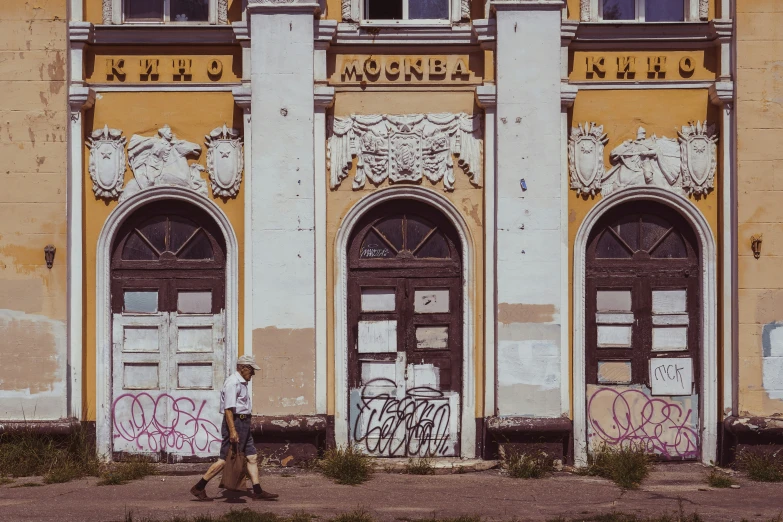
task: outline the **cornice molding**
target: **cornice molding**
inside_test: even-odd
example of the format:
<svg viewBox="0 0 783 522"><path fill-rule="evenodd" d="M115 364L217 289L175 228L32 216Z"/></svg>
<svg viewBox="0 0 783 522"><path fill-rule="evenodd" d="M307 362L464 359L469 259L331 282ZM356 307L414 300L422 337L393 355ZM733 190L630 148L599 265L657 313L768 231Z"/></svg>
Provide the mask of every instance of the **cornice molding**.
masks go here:
<svg viewBox="0 0 783 522"><path fill-rule="evenodd" d="M335 96L335 91L334 87L325 85L314 85L314 104L315 108L326 109L333 105Z"/></svg>
<svg viewBox="0 0 783 522"><path fill-rule="evenodd" d="M83 21L69 21L68 32L69 40L73 43L78 43L91 44L94 40L94 26L92 23Z"/></svg>
<svg viewBox="0 0 783 522"><path fill-rule="evenodd" d="M334 44L341 45L359 44L364 45L475 45L479 40L470 24L466 23L438 26L371 27L364 27L357 23L338 23Z"/></svg>
<svg viewBox="0 0 783 522"><path fill-rule="evenodd" d="M497 36L497 27L495 19L481 19L473 21L472 26L472 31L476 39L481 46L486 49L489 48L494 48Z"/></svg>
<svg viewBox="0 0 783 522"><path fill-rule="evenodd" d="M570 84L567 81L561 82L561 108L572 108L579 90L579 86L577 85Z"/></svg>
<svg viewBox="0 0 783 522"><path fill-rule="evenodd" d="M87 110L93 107L96 99L96 93L94 89L82 84L72 84L69 89L69 93L68 97L69 101L69 106L71 113L71 118L75 121L79 119L83 110Z"/></svg>
<svg viewBox="0 0 783 522"><path fill-rule="evenodd" d="M546 10L561 10L565 5L565 0L491 0L491 11L523 11Z"/></svg>
<svg viewBox="0 0 783 522"><path fill-rule="evenodd" d="M733 35L734 29L734 23L732 19L714 19L709 22L714 39L721 41L730 41Z"/></svg>
<svg viewBox="0 0 783 522"><path fill-rule="evenodd" d="M251 106L252 93L250 83L245 83L240 86L237 86L232 89L232 94L234 98L235 104L239 107L244 110L250 110Z"/></svg>
<svg viewBox="0 0 783 522"><path fill-rule="evenodd" d="M577 27L574 40L575 44L596 42L605 43L667 43L698 42L709 42L716 38L712 23L706 22L660 22L636 23L586 22L582 22Z"/></svg>
<svg viewBox="0 0 783 522"><path fill-rule="evenodd" d="M568 44L576 35L580 22L575 20L563 20L561 23L561 42L564 44Z"/></svg>
<svg viewBox="0 0 783 522"><path fill-rule="evenodd" d="M231 26L233 30L235 39L240 42L243 41L250 40L250 27L247 21L243 20L244 21L232 22Z"/></svg>
<svg viewBox="0 0 783 522"><path fill-rule="evenodd" d="M224 45L237 43L234 26L230 25L173 25L151 24L131 24L126 25L94 25L94 40L88 43L117 45L126 44L130 45L137 44L176 45L183 44Z"/></svg>
<svg viewBox="0 0 783 522"><path fill-rule="evenodd" d="M338 24L337 20L316 19L314 26L314 40L316 49L326 50L330 46L334 39L337 32Z"/></svg>
<svg viewBox="0 0 783 522"><path fill-rule="evenodd" d="M734 99L734 82L716 82L710 86L709 91L710 102L714 105L719 106L729 105L733 103Z"/></svg>
<svg viewBox="0 0 783 522"><path fill-rule="evenodd" d="M490 84L477 85L475 91L475 97L477 105L483 109L494 108L497 103L497 92L496 85L489 83Z"/></svg>

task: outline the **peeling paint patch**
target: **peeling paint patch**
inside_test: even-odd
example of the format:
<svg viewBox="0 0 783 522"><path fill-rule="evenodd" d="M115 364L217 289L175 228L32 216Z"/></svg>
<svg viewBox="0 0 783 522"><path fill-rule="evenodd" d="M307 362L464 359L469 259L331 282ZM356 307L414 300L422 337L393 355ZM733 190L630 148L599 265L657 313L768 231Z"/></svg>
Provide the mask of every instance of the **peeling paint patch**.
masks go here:
<svg viewBox="0 0 783 522"><path fill-rule="evenodd" d="M0 279L0 309L6 309L29 313L34 313L39 312L43 309L44 291L44 283L39 279L28 279L14 280Z"/></svg>
<svg viewBox="0 0 783 522"><path fill-rule="evenodd" d="M265 415L313 414L315 399L315 332L313 328L295 329L281 329L272 326L253 330L253 354L259 362L262 369L253 381L253 393L254 413Z"/></svg>
<svg viewBox="0 0 783 522"><path fill-rule="evenodd" d="M64 369L66 330L65 324L47 317L10 310L0 310L0 385L0 390L7 391L25 392L31 395L53 391L56 384L61 383L64 378Z"/></svg>
<svg viewBox="0 0 783 522"><path fill-rule="evenodd" d="M463 198L462 203L463 209L465 213L471 217L476 226L481 227L482 223L481 217L479 213L479 204L473 204L469 198Z"/></svg>
<svg viewBox="0 0 783 522"><path fill-rule="evenodd" d="M519 323L548 323L553 321L556 310L554 304L524 304L516 303L512 304L506 303L499 303L498 308L498 321L504 324Z"/></svg>
<svg viewBox="0 0 783 522"><path fill-rule="evenodd" d="M763 369L762 380L764 389L771 399L783 399L783 322L776 321L765 324L762 330L762 361Z"/></svg>

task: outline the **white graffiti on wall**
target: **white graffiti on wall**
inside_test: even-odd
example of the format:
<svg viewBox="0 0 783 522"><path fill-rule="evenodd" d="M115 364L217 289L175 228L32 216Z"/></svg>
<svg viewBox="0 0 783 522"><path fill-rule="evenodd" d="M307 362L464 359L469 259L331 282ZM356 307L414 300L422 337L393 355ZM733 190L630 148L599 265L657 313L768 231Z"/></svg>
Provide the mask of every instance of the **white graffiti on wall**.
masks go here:
<svg viewBox="0 0 783 522"><path fill-rule="evenodd" d="M637 445L649 453L657 455L664 459L697 458L699 445L698 428L698 394L680 397L654 397L646 386L635 385L629 386L604 386L588 385L587 390L588 441L591 448L604 444L621 447Z"/></svg>

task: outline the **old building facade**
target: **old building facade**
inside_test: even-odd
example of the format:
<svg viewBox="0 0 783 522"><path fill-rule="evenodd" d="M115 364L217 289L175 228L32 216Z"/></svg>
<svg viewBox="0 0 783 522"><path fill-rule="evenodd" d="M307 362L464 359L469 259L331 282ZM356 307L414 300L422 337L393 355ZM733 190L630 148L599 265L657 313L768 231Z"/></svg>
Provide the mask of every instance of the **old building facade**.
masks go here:
<svg viewBox="0 0 783 522"><path fill-rule="evenodd" d="M138 452L174 461L214 456L219 439L218 389L240 354L254 354L264 369L253 382L254 413L262 448L277 462L307 456L326 446L353 444L378 457L420 456L493 458L503 443L534 444L579 463L598 445L640 444L664 460L729 461L736 445L775 440L781 399L777 257L777 134L781 125L777 21L783 11L773 0L756 0L735 6L730 0L319 0L53 0L0 14L15 37L4 64L8 92L2 120L8 190L2 203L0 423L6 429L29 424L64 431L75 421L94 423L99 453L111 458ZM50 269L44 252L46 244L57 248Z"/></svg>

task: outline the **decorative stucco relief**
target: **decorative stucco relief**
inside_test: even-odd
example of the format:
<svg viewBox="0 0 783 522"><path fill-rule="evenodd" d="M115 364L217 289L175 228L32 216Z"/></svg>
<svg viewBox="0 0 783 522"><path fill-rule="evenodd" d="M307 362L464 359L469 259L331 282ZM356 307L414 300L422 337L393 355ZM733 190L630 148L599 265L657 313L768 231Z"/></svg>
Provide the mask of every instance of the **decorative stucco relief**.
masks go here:
<svg viewBox="0 0 783 522"><path fill-rule="evenodd" d="M592 0L580 0L580 21L585 22L589 22L591 18L591 4Z"/></svg>
<svg viewBox="0 0 783 522"><path fill-rule="evenodd" d="M349 117L333 118L328 149L331 188L335 188L348 176L354 156L359 158L352 188L357 189L364 187L367 176L376 186L388 179L392 182L419 182L424 175L435 184L443 180L445 191L454 190L453 156L457 157L457 163L468 176L473 185L481 187L482 167L482 158L480 118L463 113L442 113L438 114L392 115L353 115Z"/></svg>
<svg viewBox="0 0 783 522"><path fill-rule="evenodd" d="M689 193L703 195L710 191L714 186L714 177L717 171L717 136L715 124L710 125L705 121L704 123L698 122L682 127L682 130L678 133L681 151L683 188Z"/></svg>
<svg viewBox="0 0 783 522"><path fill-rule="evenodd" d="M113 4L114 0L103 0L102 4L102 8L103 24L111 24L113 16Z"/></svg>
<svg viewBox="0 0 783 522"><path fill-rule="evenodd" d="M638 128L636 139L625 141L610 152L611 168L604 173L603 152L607 140L602 127L593 123L581 125L572 129L569 141L569 165L571 188L582 194L595 195L599 190L605 195L633 186L655 186L683 194L705 195L714 188L714 178L717 171L717 140L716 125L698 121L682 127L678 134L678 139L653 136L648 138L643 127Z"/></svg>
<svg viewBox="0 0 783 522"><path fill-rule="evenodd" d="M137 135L132 135L128 148L128 160L135 179L128 182L118 201L122 202L133 195L148 188L162 186L176 186L188 188L206 197L208 193L206 182L200 175L205 170L201 165L188 163L188 157L199 157L201 150L200 145L176 138L169 126L165 126L158 130L158 136L148 137Z"/></svg>
<svg viewBox="0 0 783 522"><path fill-rule="evenodd" d="M607 136L603 131L603 126L599 126L594 123L586 123L572 129L568 146L570 181L570 186L580 194L594 195L601 190L601 185L605 174L605 170L603 157L604 153L604 147L608 140Z"/></svg>
<svg viewBox="0 0 783 522"><path fill-rule="evenodd" d="M709 0L699 0L699 16L700 20L704 21L708 20L709 12Z"/></svg>
<svg viewBox="0 0 783 522"><path fill-rule="evenodd" d="M113 199L119 196L123 190L124 176L126 161L125 147L126 139L118 129L110 129L107 124L104 128L95 130L87 140L87 144L90 149L89 162L89 171L93 184L93 190L96 197L109 199Z"/></svg>
<svg viewBox="0 0 783 522"><path fill-rule="evenodd" d="M470 20L471 15L470 10L470 0L461 0L460 9L460 20Z"/></svg>
<svg viewBox="0 0 783 522"><path fill-rule="evenodd" d="M225 124L213 130L209 135L205 136L205 143L207 147L207 155L206 159L213 195L223 197L235 197L238 193L241 183L244 164L244 156L242 140L237 129L229 129Z"/></svg>

